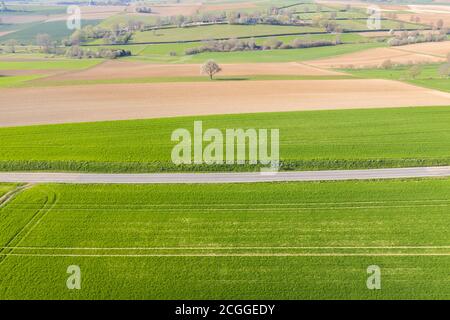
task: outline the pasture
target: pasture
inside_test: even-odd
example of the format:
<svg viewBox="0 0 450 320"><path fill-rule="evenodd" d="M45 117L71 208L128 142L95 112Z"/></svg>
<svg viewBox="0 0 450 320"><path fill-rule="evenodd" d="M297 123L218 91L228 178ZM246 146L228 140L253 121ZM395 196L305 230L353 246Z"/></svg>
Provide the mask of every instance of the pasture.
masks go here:
<svg viewBox="0 0 450 320"><path fill-rule="evenodd" d="M4 43L8 40L13 39L23 44L36 44L36 36L39 34L48 34L53 41L60 41L65 38L69 37L73 31L68 29L66 25L68 23L64 20L61 21L55 21L32 23L27 24L23 26L19 24L14 25L14 32L4 35L0 37L0 43ZM90 25L94 25L98 24L101 20L82 20L81 23L84 26Z"/></svg>
<svg viewBox="0 0 450 320"><path fill-rule="evenodd" d="M419 75L411 75L411 70L412 66L397 66L390 69L375 68L373 69L348 69L342 70L356 76L364 78L373 78L399 80L420 86L443 91L450 92L450 83L449 79L439 74L439 69L442 64L426 64L419 67Z"/></svg>
<svg viewBox="0 0 450 320"><path fill-rule="evenodd" d="M117 172L143 172L229 170L256 170L250 166L230 166L178 167L172 164L170 159L171 151L175 143L170 140L172 131L178 128L192 129L194 120L202 120L204 128L218 128L222 130L229 128L263 128L280 130L280 156L283 163L283 170L349 169L364 168L450 165L450 129L448 125L450 118L450 107L428 107L418 108L319 111L313 112L263 113L258 114L185 117L147 120L123 121L22 127L0 128L0 171L18 171L33 170Z"/></svg>
<svg viewBox="0 0 450 320"><path fill-rule="evenodd" d="M450 179L434 180L361 181L357 182L237 184L223 185L135 185L131 186L75 185L38 185L23 191L0 210L0 255L0 299L307 299L433 299L450 297L449 280L450 255L448 239ZM82 273L81 291L66 289L68 265L79 265ZM367 267L371 265L379 265L382 276L382 290L367 290Z"/></svg>

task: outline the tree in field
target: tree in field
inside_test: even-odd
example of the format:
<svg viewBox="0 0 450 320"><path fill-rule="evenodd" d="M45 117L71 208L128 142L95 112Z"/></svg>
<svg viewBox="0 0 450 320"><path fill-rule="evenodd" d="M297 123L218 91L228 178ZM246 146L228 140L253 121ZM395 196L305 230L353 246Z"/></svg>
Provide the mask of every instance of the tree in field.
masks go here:
<svg viewBox="0 0 450 320"><path fill-rule="evenodd" d="M419 65L414 65L408 70L409 76L413 79L414 79L419 76L422 72L422 67Z"/></svg>
<svg viewBox="0 0 450 320"><path fill-rule="evenodd" d="M444 25L444 21L441 19L439 19L436 24L436 26L438 29L442 29Z"/></svg>
<svg viewBox="0 0 450 320"><path fill-rule="evenodd" d="M450 76L450 63L448 63L441 65L439 69L439 73L442 77L446 78L449 78Z"/></svg>
<svg viewBox="0 0 450 320"><path fill-rule="evenodd" d="M209 60L201 66L201 73L209 76L212 81L213 77L213 76L222 70L218 64L213 60Z"/></svg>
<svg viewBox="0 0 450 320"><path fill-rule="evenodd" d="M36 41L37 45L41 47L42 51L45 53L49 53L50 52L50 48L52 44L51 38L50 35L46 34L38 34L36 37Z"/></svg>
<svg viewBox="0 0 450 320"><path fill-rule="evenodd" d="M16 47L18 44L18 42L16 40L12 39L9 40L5 42L7 43L5 43L7 52L11 53L15 53L16 51Z"/></svg>
<svg viewBox="0 0 450 320"><path fill-rule="evenodd" d="M393 62L389 59L386 60L382 62L384 63L381 64L381 68L386 69L392 69L394 65L393 66Z"/></svg>

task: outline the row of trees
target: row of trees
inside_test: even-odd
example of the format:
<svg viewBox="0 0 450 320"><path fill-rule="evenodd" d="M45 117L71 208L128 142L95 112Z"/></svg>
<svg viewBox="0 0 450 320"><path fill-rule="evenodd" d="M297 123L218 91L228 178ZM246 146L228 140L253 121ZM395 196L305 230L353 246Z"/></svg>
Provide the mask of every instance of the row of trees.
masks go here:
<svg viewBox="0 0 450 320"><path fill-rule="evenodd" d="M406 72L405 76L411 79L415 79L422 74L423 70L423 65L421 64L416 64L410 63L410 65ZM448 78L450 77L450 53L448 53L445 63L439 66L438 71L438 73L441 77ZM396 67L405 67L405 65L395 64L392 60L388 59L387 58L380 66L380 68L388 70L392 69Z"/></svg>
<svg viewBox="0 0 450 320"><path fill-rule="evenodd" d="M101 49L97 51L94 51L90 49L83 49L78 46L72 46L66 50L66 56L72 58L80 58L78 59L87 58L96 58L115 59L120 57L131 56L131 52L127 50L119 49L116 50L112 49Z"/></svg>
<svg viewBox="0 0 450 320"><path fill-rule="evenodd" d="M231 39L227 40L208 41L201 47L190 48L186 49L185 54L188 55L192 55L207 52L226 52L241 51L264 50L287 49L309 48L313 47L332 46L337 45L342 43L338 35L334 41L328 40L314 40L298 38L293 40L291 43L283 43L281 40L274 38L266 40L262 45L257 45L254 39L248 40Z"/></svg>
<svg viewBox="0 0 450 320"><path fill-rule="evenodd" d="M81 43L89 40L102 39L105 44L127 44L132 37L132 30L128 29L123 29L117 25L113 25L112 27L108 29L98 26L94 26L88 25L80 30L76 30L70 37L68 40L64 41L64 45L78 45Z"/></svg>
<svg viewBox="0 0 450 320"><path fill-rule="evenodd" d="M422 34L418 31L412 31L410 32L404 31L399 35L389 39L387 42L389 46L399 46L417 43L430 42L438 42L447 40L447 35L448 31L446 29L442 29L437 33L429 32Z"/></svg>

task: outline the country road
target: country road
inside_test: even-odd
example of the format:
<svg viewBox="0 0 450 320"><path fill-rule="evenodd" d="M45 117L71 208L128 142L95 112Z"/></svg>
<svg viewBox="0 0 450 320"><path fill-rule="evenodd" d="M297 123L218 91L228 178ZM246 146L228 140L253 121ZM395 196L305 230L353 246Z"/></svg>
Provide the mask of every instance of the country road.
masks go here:
<svg viewBox="0 0 450 320"><path fill-rule="evenodd" d="M294 172L264 173L254 172L256 173L165 173L143 174L106 174L84 173L76 173L16 172L18 173L10 172L0 173L0 182L33 183L58 183L81 184L158 184L181 183L240 183L263 182L304 181L360 180L369 179L421 178L426 177L450 177L450 166L443 166L441 167L401 168L387 169L347 170L312 171Z"/></svg>

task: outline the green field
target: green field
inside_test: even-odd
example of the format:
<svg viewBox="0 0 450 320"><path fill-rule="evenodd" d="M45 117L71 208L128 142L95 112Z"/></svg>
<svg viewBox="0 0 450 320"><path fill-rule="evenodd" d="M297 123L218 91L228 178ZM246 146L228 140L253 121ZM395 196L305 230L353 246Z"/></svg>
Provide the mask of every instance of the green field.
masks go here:
<svg viewBox="0 0 450 320"><path fill-rule="evenodd" d="M356 76L364 78L373 78L397 80L403 81L420 86L443 91L450 92L450 80L441 76L438 71L441 64L429 64L420 66L421 73L413 78L410 73L411 66L398 66L391 69L373 68L375 69L350 69L342 70Z"/></svg>
<svg viewBox="0 0 450 320"><path fill-rule="evenodd" d="M90 80L47 80L39 82L29 82L25 79L3 85L5 87L36 87L59 86L82 85L110 84L153 83L165 83L188 82L210 82L211 80L206 76L185 76L181 77L151 77L106 79ZM213 81L256 81L279 80L328 80L349 79L353 79L355 78L349 75L323 76L306 76L284 75L245 75L243 76L216 76ZM0 87L2 87L2 79L0 76Z"/></svg>
<svg viewBox="0 0 450 320"><path fill-rule="evenodd" d="M320 28L289 26L267 25L235 25L223 24L221 25L216 25L196 27L162 29L155 31L138 32L134 34L132 41L137 43L142 42L158 42L181 41L191 41L206 40L218 38L228 38L247 37L269 35L317 32L324 31Z"/></svg>
<svg viewBox="0 0 450 320"><path fill-rule="evenodd" d="M383 46L385 44L368 42L369 43L359 43L345 44L334 46L317 47L313 48L277 50L238 51L232 52L209 52L193 55L169 56L166 50L170 47L159 47L160 45L151 45L142 51L140 55L124 58L128 60L136 60L160 63L203 63L209 59L213 59L219 63L247 63L270 62L286 62L311 60L329 57L363 50ZM185 47L199 46L195 45L190 44L182 47L174 46L172 51L184 52Z"/></svg>
<svg viewBox="0 0 450 320"><path fill-rule="evenodd" d="M14 184L2 184L4 183L0 184L0 197L4 195L8 192L14 189L17 186ZM1 207L1 202L0 205Z"/></svg>
<svg viewBox="0 0 450 320"><path fill-rule="evenodd" d="M2 16L15 15L49 15L64 14L68 11L66 6L32 5L24 5L16 4L18 5L7 3L7 8L11 11L0 11L0 19Z"/></svg>
<svg viewBox="0 0 450 320"><path fill-rule="evenodd" d="M450 263L448 233L449 227L450 179L436 180L375 181L357 182L232 184L224 185L135 185L131 186L75 185L39 185L24 191L0 210L0 280L0 299L290 299L417 299L450 298ZM382 291L366 289L367 268L370 264L381 267ZM81 291L66 289L68 265L79 265L82 273Z"/></svg>
<svg viewBox="0 0 450 320"><path fill-rule="evenodd" d="M17 87L22 86L26 84L30 81L37 79L41 77L44 77L44 75L34 75L14 76L1 76L0 74L0 88L4 88Z"/></svg>
<svg viewBox="0 0 450 320"><path fill-rule="evenodd" d="M0 43L5 42L10 39L13 39L23 44L34 44L36 41L36 36L39 34L49 34L53 41L60 41L65 38L69 37L73 31L68 29L65 21L56 21L37 23L32 23L22 26L19 24L14 24L19 30L0 37ZM90 25L95 25L99 23L99 20L82 20L81 22L83 26Z"/></svg>
<svg viewBox="0 0 450 320"><path fill-rule="evenodd" d="M203 46L203 42L194 42L192 43L162 44L140 45L112 46L103 46L99 48L115 48L119 47L130 51L139 57L131 57L131 59L144 59L151 62L162 62L181 63L185 61L189 62L192 59L199 59L193 56L185 56L185 49ZM355 34L348 33L340 35L341 41L346 44L345 50L340 47L334 47L338 54L341 49L345 51L352 47L356 51L363 49L367 46L380 46L383 44L375 43L371 43L371 39ZM318 35L300 35L257 38L254 39L257 45L261 45L269 39L275 38L287 44L291 43L294 39L312 40L310 41L325 40L332 41L336 40L336 35L332 34L322 34ZM241 56L248 55L258 57L266 55L269 56L265 59L286 59L286 56L290 56L299 55L304 49L296 50L292 53L278 52L282 50L266 50L266 54L257 52L243 52L215 53L219 55L230 55L237 59ZM322 47L320 48L310 48L317 52L324 50L326 55L330 48ZM175 56L170 56L171 51L177 54ZM98 47L88 47L95 51ZM261 60L261 58L254 58L257 60Z"/></svg>
<svg viewBox="0 0 450 320"><path fill-rule="evenodd" d="M82 69L92 67L104 60L98 59L87 59L83 60L71 59L58 59L56 58L52 59L43 59L32 61L0 61L0 70L52 70L56 69L67 70L71 70Z"/></svg>
<svg viewBox="0 0 450 320"><path fill-rule="evenodd" d="M161 119L20 127L0 128L0 170L52 170L116 172L141 172L207 170L255 170L255 167L240 165L232 166L228 165L176 167L170 160L171 151L175 144L170 140L171 134L176 128L186 128L193 131L193 121L202 119L204 128L218 128L222 130L237 128L263 128L280 130L280 155L284 170L325 169L339 169L417 166L450 164L450 107L426 107L424 108L407 108L271 113L169 118Z"/></svg>

